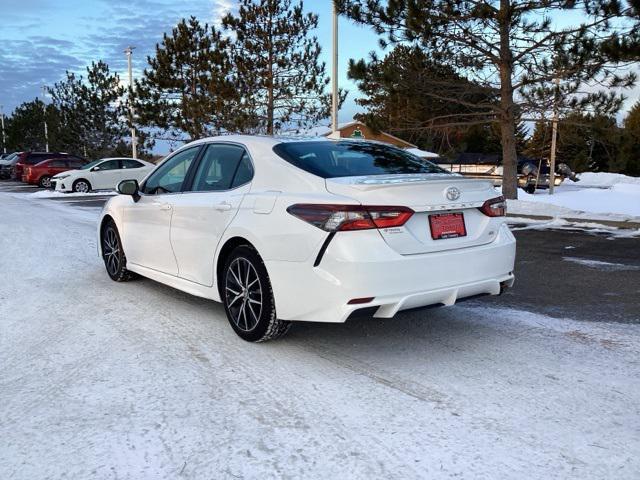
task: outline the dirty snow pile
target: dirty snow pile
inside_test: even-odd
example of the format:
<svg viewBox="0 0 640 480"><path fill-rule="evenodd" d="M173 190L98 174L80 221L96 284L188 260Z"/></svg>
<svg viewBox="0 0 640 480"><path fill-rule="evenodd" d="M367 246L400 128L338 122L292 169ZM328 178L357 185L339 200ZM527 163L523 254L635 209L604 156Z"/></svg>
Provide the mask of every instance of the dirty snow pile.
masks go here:
<svg viewBox="0 0 640 480"><path fill-rule="evenodd" d="M576 183L567 180L561 185L555 189L554 195L549 195L547 190L540 190L533 194L529 194L519 189L518 200L508 200L508 210L510 214L521 215L537 215L558 218L577 218L599 220L628 221L640 222L640 178L611 173L587 173L579 174L580 181Z"/></svg>

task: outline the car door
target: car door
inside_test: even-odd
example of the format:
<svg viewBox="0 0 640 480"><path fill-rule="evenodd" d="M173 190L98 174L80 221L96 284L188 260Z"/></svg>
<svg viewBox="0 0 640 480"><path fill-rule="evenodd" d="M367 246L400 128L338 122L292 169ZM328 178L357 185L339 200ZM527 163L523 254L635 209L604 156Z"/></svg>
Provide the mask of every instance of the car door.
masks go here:
<svg viewBox="0 0 640 480"><path fill-rule="evenodd" d="M115 189L119 181L121 162L119 159L108 159L91 168L89 182L91 183L92 189L96 190L107 189L111 190Z"/></svg>
<svg viewBox="0 0 640 480"><path fill-rule="evenodd" d="M250 157L243 146L229 143L214 143L207 145L194 171L193 177L188 188L184 194L170 199L173 209L173 216L171 224L171 242L178 266L178 277L207 286L212 286L214 282L214 255L219 242L225 230L237 212L244 195L249 192L253 169Z"/></svg>
<svg viewBox="0 0 640 480"><path fill-rule="evenodd" d="M131 203L123 208L123 229L122 240L128 262L172 275L176 276L178 272L177 264L170 240L170 228L173 210L171 200L182 195L183 185L192 165L200 150L200 145L179 151L157 168L141 187L139 200L135 201L132 197Z"/></svg>

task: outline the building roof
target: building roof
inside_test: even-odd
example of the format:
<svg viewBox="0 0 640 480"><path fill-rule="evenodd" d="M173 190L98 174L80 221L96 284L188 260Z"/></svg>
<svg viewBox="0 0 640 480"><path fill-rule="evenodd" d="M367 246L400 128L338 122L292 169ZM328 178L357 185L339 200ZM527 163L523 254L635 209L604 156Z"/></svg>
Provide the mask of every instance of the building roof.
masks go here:
<svg viewBox="0 0 640 480"><path fill-rule="evenodd" d="M419 157L424 158L439 158L439 155L435 153L419 149L420 148L406 148L405 150L410 153Z"/></svg>

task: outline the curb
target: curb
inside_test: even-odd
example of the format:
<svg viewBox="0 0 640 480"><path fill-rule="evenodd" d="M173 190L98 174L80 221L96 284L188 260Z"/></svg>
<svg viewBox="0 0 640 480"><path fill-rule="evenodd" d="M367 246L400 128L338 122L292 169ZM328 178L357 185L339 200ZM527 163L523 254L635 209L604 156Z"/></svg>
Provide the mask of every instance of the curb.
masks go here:
<svg viewBox="0 0 640 480"><path fill-rule="evenodd" d="M634 221L621 221L598 219L579 218L567 217L556 217L540 215L512 214L507 214L507 217L514 218L523 218L535 220L550 221L558 218L574 224L597 224L622 229L640 229L640 222Z"/></svg>

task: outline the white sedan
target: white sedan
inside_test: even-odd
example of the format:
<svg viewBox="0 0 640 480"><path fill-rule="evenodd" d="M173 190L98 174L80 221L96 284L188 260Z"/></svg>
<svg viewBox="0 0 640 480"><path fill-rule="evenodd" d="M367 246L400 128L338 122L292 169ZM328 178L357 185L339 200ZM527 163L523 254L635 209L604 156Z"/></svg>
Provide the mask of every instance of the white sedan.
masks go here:
<svg viewBox="0 0 640 480"><path fill-rule="evenodd" d="M155 168L154 164L142 160L129 158L106 158L91 162L76 170L70 170L56 175L51 179L52 185L56 191L85 193L94 190L114 190L119 182L126 179L134 179L140 182Z"/></svg>
<svg viewBox="0 0 640 480"><path fill-rule="evenodd" d="M222 302L233 330L246 341L263 341L284 335L292 321L343 322L351 316L363 313L388 319L401 310L434 305L452 305L459 299L482 295L497 295L514 282L515 239L504 222L505 202L487 181L466 179L394 147L380 143L351 140L307 140L237 135L204 139L186 145L162 162L140 186L135 180L120 182L118 195L105 204L98 227L99 251L111 279L121 282L139 274L200 297Z"/></svg>

